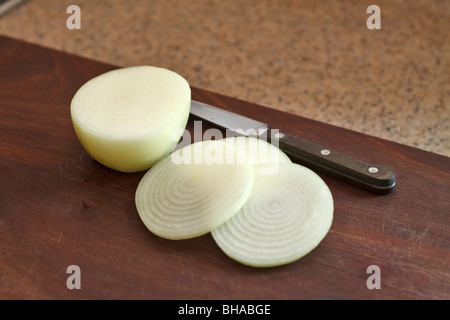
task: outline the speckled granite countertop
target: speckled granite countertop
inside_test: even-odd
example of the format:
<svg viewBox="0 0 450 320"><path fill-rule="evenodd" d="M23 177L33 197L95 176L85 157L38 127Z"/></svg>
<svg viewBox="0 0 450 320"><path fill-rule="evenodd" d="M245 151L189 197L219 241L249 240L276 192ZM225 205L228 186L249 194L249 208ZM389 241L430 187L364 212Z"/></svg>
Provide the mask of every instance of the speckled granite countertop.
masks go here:
<svg viewBox="0 0 450 320"><path fill-rule="evenodd" d="M0 17L0 34L35 43L113 64L124 66L147 64L169 68L181 74L194 86L372 135L448 156L450 149L450 0L309 1L293 0L132 0L31 0ZM366 26L367 8L372 3L381 8L381 30L369 30ZM65 10L74 3L81 8L81 30L69 30L65 24L69 14Z"/></svg>

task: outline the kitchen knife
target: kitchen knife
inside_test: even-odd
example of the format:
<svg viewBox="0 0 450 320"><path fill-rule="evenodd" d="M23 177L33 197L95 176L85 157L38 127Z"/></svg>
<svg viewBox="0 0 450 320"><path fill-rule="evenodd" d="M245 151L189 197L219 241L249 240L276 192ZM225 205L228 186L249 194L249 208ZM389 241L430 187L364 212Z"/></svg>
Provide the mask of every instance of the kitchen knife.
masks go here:
<svg viewBox="0 0 450 320"><path fill-rule="evenodd" d="M375 192L383 194L390 193L393 189L395 185L395 175L392 169L386 165L380 165L370 164L360 160L355 159L349 156L309 141L282 133L275 129L270 129L269 125L207 104L192 100L190 113L199 118L207 121L214 125L225 129L237 135L254 136L258 138L263 139L276 145L283 151L293 160L304 165L325 173L330 174L342 180Z"/></svg>

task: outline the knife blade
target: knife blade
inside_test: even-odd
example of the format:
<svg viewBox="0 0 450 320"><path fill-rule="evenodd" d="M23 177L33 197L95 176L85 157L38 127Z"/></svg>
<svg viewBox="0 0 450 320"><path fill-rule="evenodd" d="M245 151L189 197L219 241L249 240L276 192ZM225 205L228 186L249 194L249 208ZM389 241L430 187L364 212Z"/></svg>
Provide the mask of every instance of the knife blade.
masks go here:
<svg viewBox="0 0 450 320"><path fill-rule="evenodd" d="M363 188L382 194L391 193L396 183L394 171L389 166L382 164L370 164L329 148L306 140L301 138L282 133L277 129L270 129L268 124L213 106L198 101L192 100L190 113L193 115L214 125L235 133L237 135L254 136L260 139L264 139L269 142L276 145L294 161L311 168L334 176L342 180Z"/></svg>
<svg viewBox="0 0 450 320"><path fill-rule="evenodd" d="M4 14L15 7L24 2L28 0L0 0L0 16Z"/></svg>

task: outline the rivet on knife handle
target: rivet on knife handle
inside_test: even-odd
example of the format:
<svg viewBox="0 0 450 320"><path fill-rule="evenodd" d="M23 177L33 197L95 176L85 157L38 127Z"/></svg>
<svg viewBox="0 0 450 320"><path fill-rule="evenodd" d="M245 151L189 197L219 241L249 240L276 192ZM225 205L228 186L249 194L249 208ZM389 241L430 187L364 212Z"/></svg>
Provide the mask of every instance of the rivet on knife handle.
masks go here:
<svg viewBox="0 0 450 320"><path fill-rule="evenodd" d="M380 193L390 193L395 185L395 174L391 168L385 165L378 165L370 164L341 153L303 139L285 134L277 134L279 148L294 160L321 171L332 175L343 180L367 189ZM271 134L267 131L268 141Z"/></svg>

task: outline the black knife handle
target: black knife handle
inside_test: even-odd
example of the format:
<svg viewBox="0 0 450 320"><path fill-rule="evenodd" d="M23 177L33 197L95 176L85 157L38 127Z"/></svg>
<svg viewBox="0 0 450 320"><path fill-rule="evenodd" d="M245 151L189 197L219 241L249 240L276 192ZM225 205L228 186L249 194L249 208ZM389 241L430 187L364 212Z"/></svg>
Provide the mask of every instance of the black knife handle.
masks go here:
<svg viewBox="0 0 450 320"><path fill-rule="evenodd" d="M278 142L278 147L288 155L291 159L304 165L325 173L330 174L340 179L358 186L378 193L385 194L390 193L393 189L395 185L395 175L392 169L385 165L378 165L370 164L360 160L355 159L349 156L303 139L285 134L272 132L269 130L266 137L268 141L276 145Z"/></svg>

